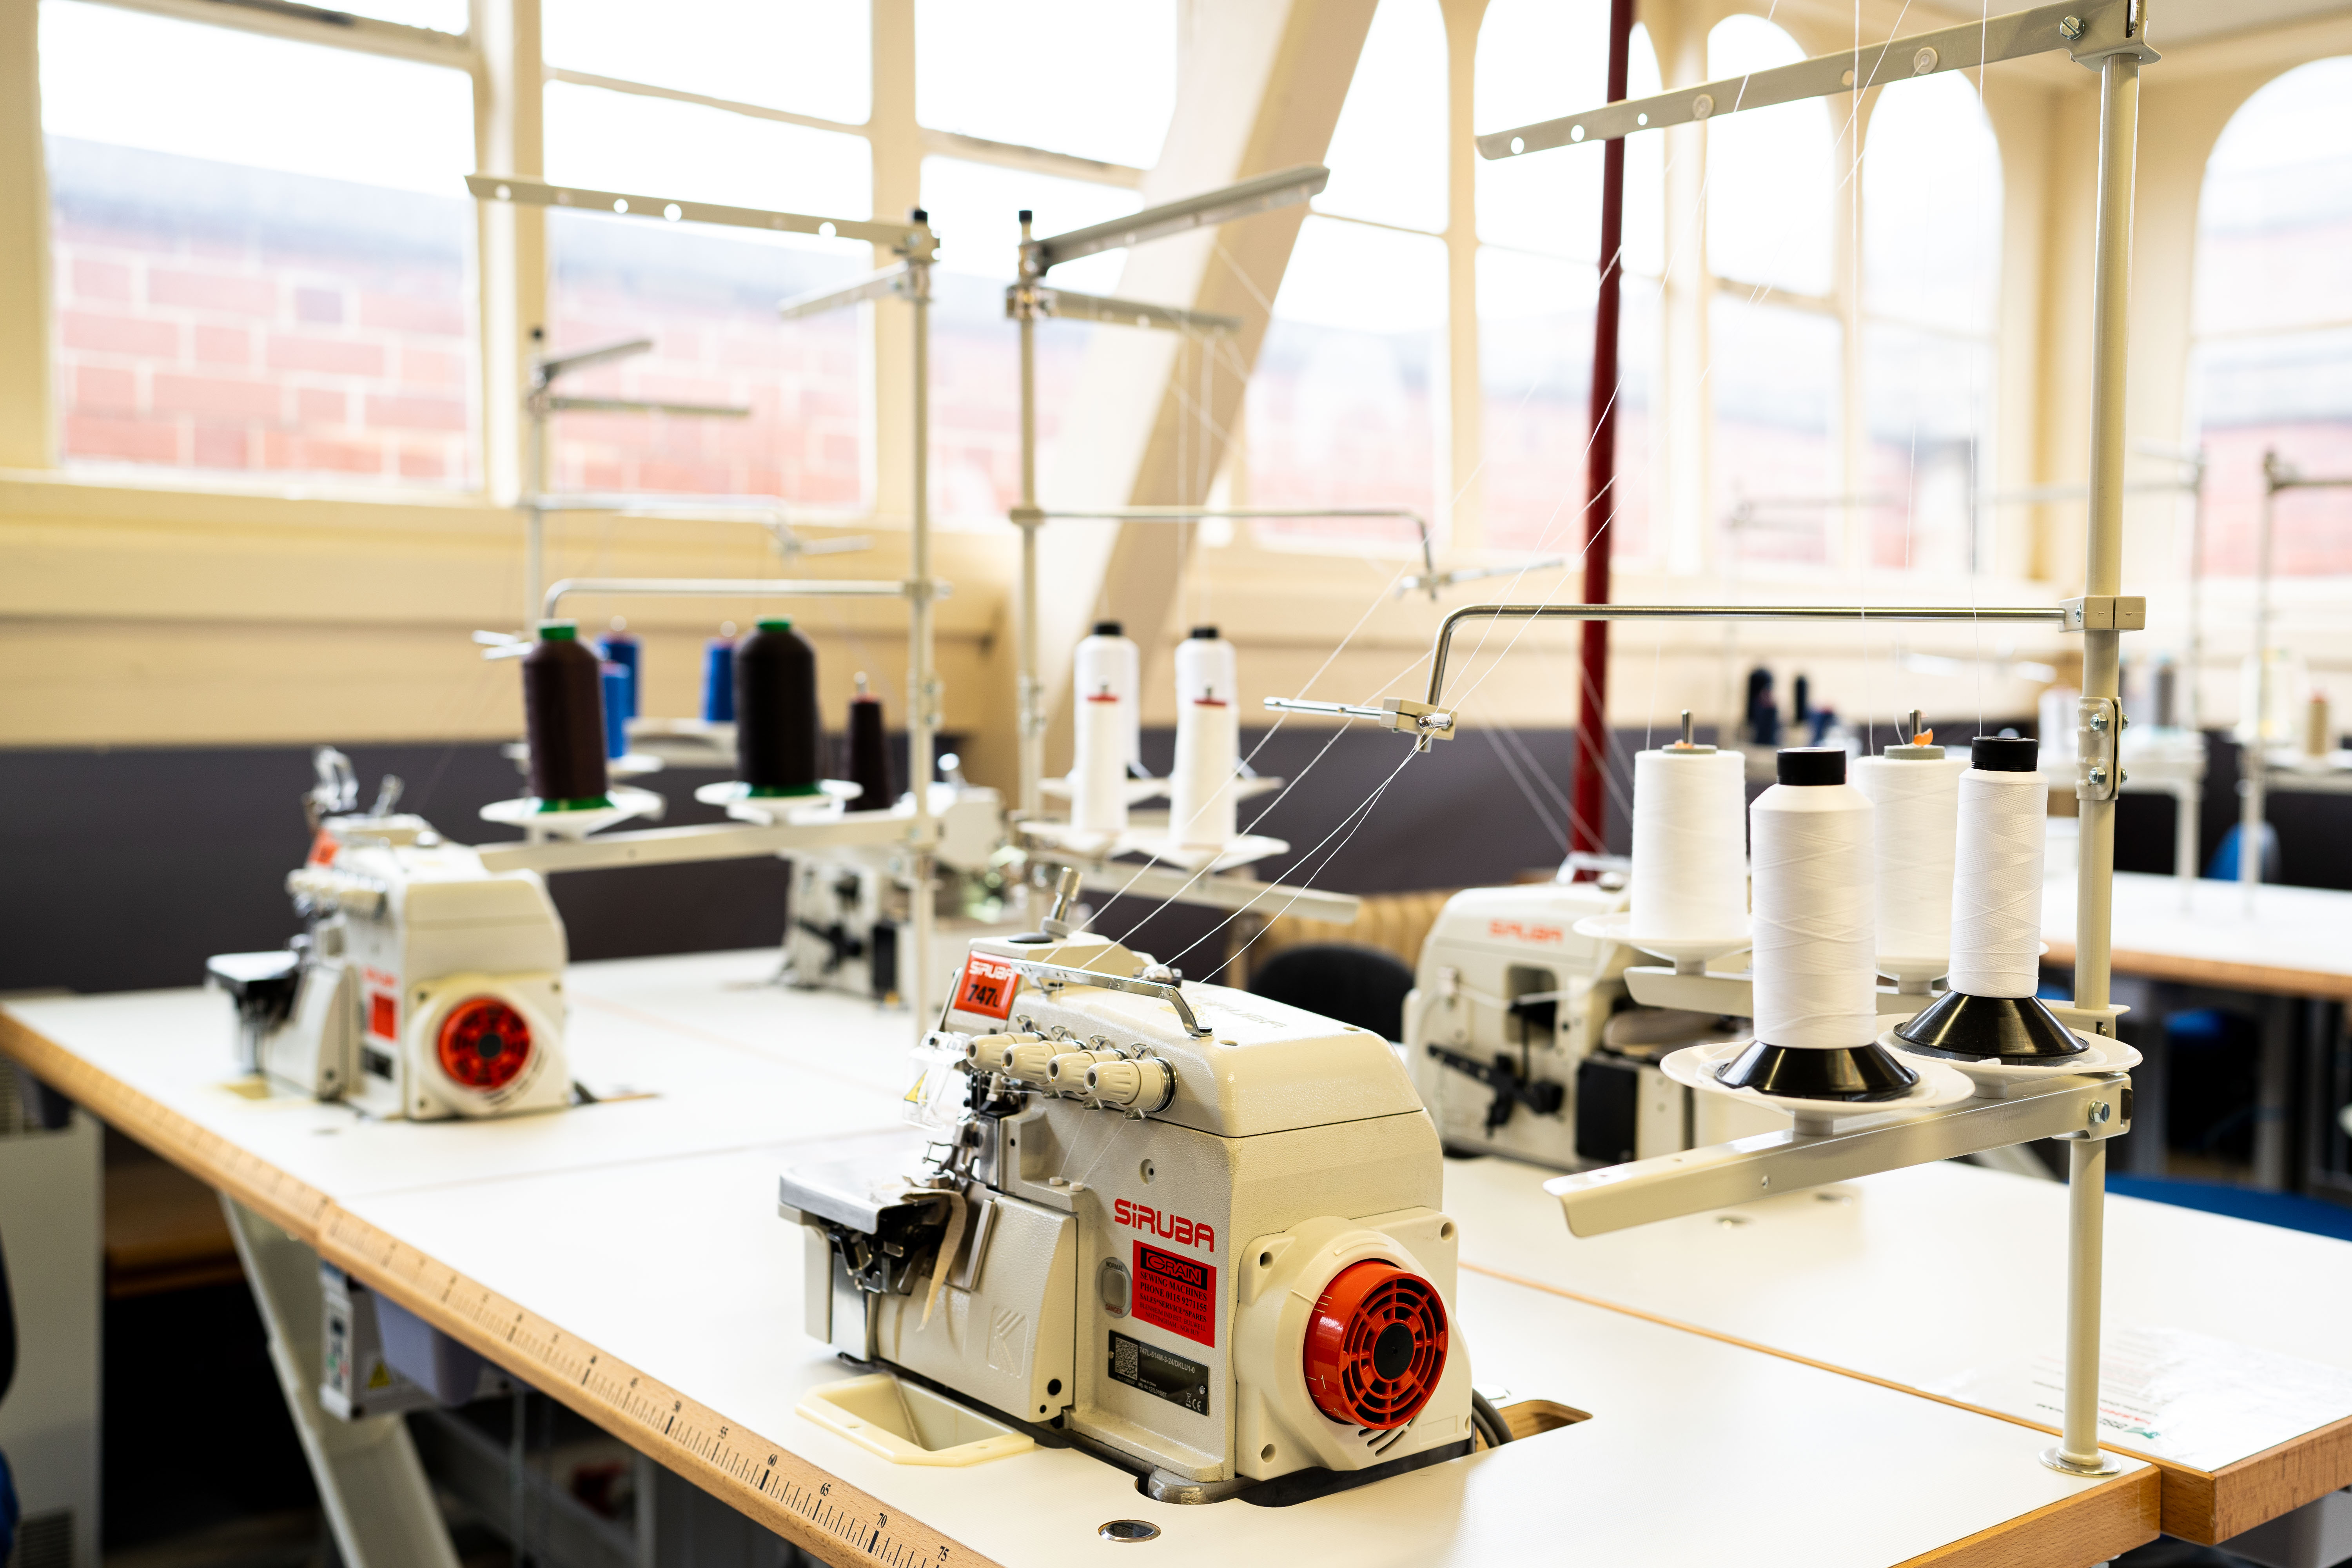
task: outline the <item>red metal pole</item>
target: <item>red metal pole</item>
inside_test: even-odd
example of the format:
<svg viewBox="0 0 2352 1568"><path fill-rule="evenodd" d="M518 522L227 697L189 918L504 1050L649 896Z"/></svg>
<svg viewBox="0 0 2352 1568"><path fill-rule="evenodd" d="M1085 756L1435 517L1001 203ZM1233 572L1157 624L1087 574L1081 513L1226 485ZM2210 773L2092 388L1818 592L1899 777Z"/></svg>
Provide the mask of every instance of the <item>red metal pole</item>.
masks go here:
<svg viewBox="0 0 2352 1568"><path fill-rule="evenodd" d="M1584 602L1597 604L1610 601L1612 534L1606 527L1619 500L1614 487L1625 144L1621 137L1605 142L1600 234L1600 276L1596 300L1591 397L1591 433L1587 463L1588 498L1584 514ZM1580 665L1580 710L1571 794L1570 842L1574 850L1596 853L1605 850L1605 771L1608 762L1608 622L1590 621L1582 624ZM1626 98L1633 0L1611 0L1607 97L1612 103Z"/></svg>

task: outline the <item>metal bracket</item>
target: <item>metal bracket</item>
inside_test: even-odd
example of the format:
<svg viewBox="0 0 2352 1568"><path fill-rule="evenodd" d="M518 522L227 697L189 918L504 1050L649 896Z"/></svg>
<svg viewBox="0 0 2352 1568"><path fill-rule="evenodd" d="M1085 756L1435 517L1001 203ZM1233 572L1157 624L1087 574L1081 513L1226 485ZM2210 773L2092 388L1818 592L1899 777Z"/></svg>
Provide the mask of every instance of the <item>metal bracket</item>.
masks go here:
<svg viewBox="0 0 2352 1568"><path fill-rule="evenodd" d="M2076 792L2077 800L2105 801L2117 797L2124 776L2118 760L2118 740L2124 719L2120 704L2116 699L2086 697L2079 700L2078 753Z"/></svg>
<svg viewBox="0 0 2352 1568"><path fill-rule="evenodd" d="M1087 985L1164 1000L1171 1004L1189 1037L1205 1039L1213 1032L1200 1023L1181 991L1181 974L1161 965L1148 968L1136 977L1121 977L1077 967L1015 958L1003 960L1025 977L1037 982L1042 988L1051 990L1066 985Z"/></svg>
<svg viewBox="0 0 2352 1568"><path fill-rule="evenodd" d="M2107 631L2121 632L2147 629L2147 601L2144 596L2085 595L2062 601L2064 618L2062 630L2067 632Z"/></svg>
<svg viewBox="0 0 2352 1568"><path fill-rule="evenodd" d="M1572 1235L1587 1237L1861 1176L2044 1138L2103 1141L2130 1131L2131 1080L2121 1072L2065 1076L2048 1085L2000 1100L1971 1100L1949 1109L1885 1124L1815 1135L1789 1130L1553 1179L1543 1189L1560 1203Z"/></svg>
<svg viewBox="0 0 2352 1568"><path fill-rule="evenodd" d="M1267 710L1325 714L1374 720L1385 729L1414 736L1417 751L1427 752L1433 740L1454 738L1454 716L1451 711L1412 699L1387 698L1377 705L1351 705L1292 699L1267 698L1263 702Z"/></svg>

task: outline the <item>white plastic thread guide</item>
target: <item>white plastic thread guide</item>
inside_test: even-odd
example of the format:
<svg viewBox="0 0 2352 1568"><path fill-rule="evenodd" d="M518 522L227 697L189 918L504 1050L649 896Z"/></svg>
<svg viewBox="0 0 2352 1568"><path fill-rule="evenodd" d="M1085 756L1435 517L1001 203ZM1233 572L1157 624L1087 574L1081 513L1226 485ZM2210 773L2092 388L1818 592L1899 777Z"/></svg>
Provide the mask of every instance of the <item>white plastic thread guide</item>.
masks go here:
<svg viewBox="0 0 2352 1568"><path fill-rule="evenodd" d="M1868 798L1851 784L1794 786L1776 784L1750 806L1754 882L1753 989L1757 1038L1787 1048L1849 1049L1871 1044L1876 1037L1874 809Z"/></svg>
<svg viewBox="0 0 2352 1568"><path fill-rule="evenodd" d="M1635 756L1629 938L1633 941L1675 942L1734 939L1747 930L1748 911L1744 760L1738 752L1648 750Z"/></svg>
<svg viewBox="0 0 2352 1568"><path fill-rule="evenodd" d="M1853 784L1870 799L1876 813L1874 835L1877 959L1883 971L1902 977L1901 971L1914 969L1924 981L1945 970L1950 954L1959 777L1969 765L1964 758L1864 757L1854 762Z"/></svg>
<svg viewBox="0 0 2352 1568"><path fill-rule="evenodd" d="M1234 647L1203 627L1178 646L1175 654L1178 718L1174 766L1171 782L1171 837L1186 846L1223 847L1236 836L1236 811L1234 788L1238 763L1237 663Z"/></svg>
<svg viewBox="0 0 2352 1568"><path fill-rule="evenodd" d="M2038 773L1995 772L1970 767L1958 779L1956 865L1952 906L1950 989L1975 996L2021 998L2037 994L2047 788Z"/></svg>

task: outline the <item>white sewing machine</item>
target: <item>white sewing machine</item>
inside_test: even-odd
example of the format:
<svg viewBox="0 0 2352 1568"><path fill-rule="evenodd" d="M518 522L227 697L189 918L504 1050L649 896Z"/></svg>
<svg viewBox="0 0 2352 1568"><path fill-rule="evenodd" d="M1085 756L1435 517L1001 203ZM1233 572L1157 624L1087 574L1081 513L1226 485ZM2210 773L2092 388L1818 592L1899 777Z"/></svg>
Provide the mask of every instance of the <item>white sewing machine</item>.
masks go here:
<svg viewBox="0 0 2352 1568"><path fill-rule="evenodd" d="M1633 1003L1622 977L1628 964L1655 963L1620 942L1577 931L1577 923L1625 908L1622 887L1585 880L1469 889L1450 899L1428 934L1403 1011L1403 1045L1412 1079L1450 1152L1501 1154L1567 1171L1649 1158L1773 1126L1718 1123L1742 1108L1694 1104L1690 1091L1658 1070L1664 1055L1685 1046L1738 1038L1741 1021Z"/></svg>
<svg viewBox="0 0 2352 1568"><path fill-rule="evenodd" d="M1136 1471L1161 1501L1206 1502L1272 1484L1260 1497L1307 1497L1467 1453L1474 1427L1470 1367L1454 1322L1456 1226L1439 1208L1443 1176L1438 1138L1391 1048L1374 1035L1235 990L1190 984L1111 941L1055 930L1025 941L975 942L911 1100L932 1131L926 1153L789 1169L780 1182L782 1213L806 1226L809 1331L860 1362L878 1363Z"/></svg>
<svg viewBox="0 0 2352 1568"><path fill-rule="evenodd" d="M499 1115L569 1104L572 1086L563 1047L562 973L568 954L563 926L536 871L488 872L474 849L441 839L420 816L393 813L398 782L393 780L373 813L328 815L320 820L309 859L286 880L307 930L283 952L221 955L208 962L210 977L236 1001L241 1064L309 1094L347 1100L373 1115L419 1120ZM334 763L349 768L337 753L320 759L323 789Z"/></svg>
<svg viewBox="0 0 2352 1568"><path fill-rule="evenodd" d="M845 992L896 1004L904 989L907 953L913 940L911 858L902 844L845 845L795 855L790 917L784 937L784 979L798 987ZM1019 929L991 926L964 914L968 885L990 872L1004 835L1002 798L994 789L935 783L930 803L940 833L933 867L941 889L932 973L952 973L972 937L985 931Z"/></svg>

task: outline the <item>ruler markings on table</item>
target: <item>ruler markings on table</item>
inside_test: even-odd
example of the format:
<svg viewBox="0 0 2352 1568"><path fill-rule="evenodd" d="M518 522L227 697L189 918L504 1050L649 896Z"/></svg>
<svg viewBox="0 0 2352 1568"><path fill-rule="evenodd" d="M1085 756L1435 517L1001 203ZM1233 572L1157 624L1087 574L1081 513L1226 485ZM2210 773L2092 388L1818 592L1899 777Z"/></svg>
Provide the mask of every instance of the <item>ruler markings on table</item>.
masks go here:
<svg viewBox="0 0 2352 1568"><path fill-rule="evenodd" d="M129 1087L110 1074L56 1045L13 1016L0 1010L0 1049L25 1065L37 1078L113 1127L217 1189L226 1190L301 1240L312 1240L329 1204L326 1195L182 1113Z"/></svg>
<svg viewBox="0 0 2352 1568"><path fill-rule="evenodd" d="M875 1499L587 1343L345 1210L327 1205L319 1250L399 1301L429 1313L438 1327L495 1358L528 1384L548 1390L592 1419L773 1528L839 1562L873 1560L960 1566L986 1561L935 1531L887 1510Z"/></svg>

